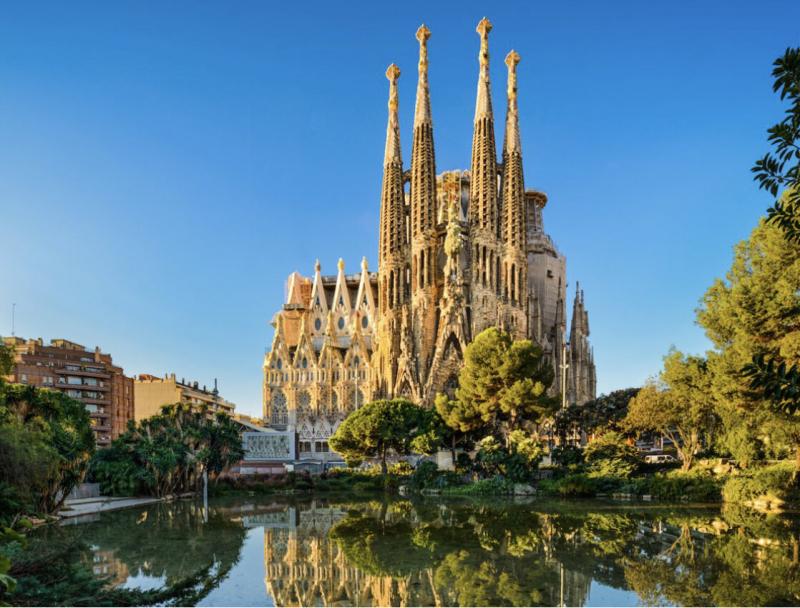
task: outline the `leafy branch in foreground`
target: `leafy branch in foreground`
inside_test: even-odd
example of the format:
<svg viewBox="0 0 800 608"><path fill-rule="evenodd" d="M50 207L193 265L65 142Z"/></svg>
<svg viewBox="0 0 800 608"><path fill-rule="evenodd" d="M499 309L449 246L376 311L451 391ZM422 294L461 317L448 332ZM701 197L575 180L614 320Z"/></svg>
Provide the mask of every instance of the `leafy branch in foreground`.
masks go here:
<svg viewBox="0 0 800 608"><path fill-rule="evenodd" d="M751 171L760 188L766 190L777 199L773 206L768 209L768 221L781 227L790 242L800 243L800 47L787 49L782 57L775 60L772 74L774 79L773 91L779 93L781 100L787 100L791 103L786 110L784 119L768 129L768 141L775 149L756 162Z"/></svg>
<svg viewBox="0 0 800 608"><path fill-rule="evenodd" d="M795 363L789 368L784 361L776 365L774 360L766 361L764 354L754 357L753 361L743 369L743 373L749 380L751 389L762 394L765 399L769 400L775 409L790 416L795 414L800 408L800 370Z"/></svg>

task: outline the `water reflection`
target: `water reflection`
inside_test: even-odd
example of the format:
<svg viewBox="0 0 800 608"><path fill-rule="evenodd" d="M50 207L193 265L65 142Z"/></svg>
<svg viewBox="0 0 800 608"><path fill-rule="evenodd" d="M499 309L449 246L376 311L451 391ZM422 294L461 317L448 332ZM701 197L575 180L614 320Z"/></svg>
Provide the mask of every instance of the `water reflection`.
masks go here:
<svg viewBox="0 0 800 608"><path fill-rule="evenodd" d="M181 603L235 604L270 601L281 606L314 605L343 606L590 605L602 590L619 604L742 605L779 605L800 603L799 522L791 517L765 517L740 508L727 510L651 507L624 508L588 502L558 503L477 503L469 501L270 501L260 502L223 501L213 505L206 524L198 508L187 502L107 515L94 523L77 526L92 548L95 572L108 574L113 582L127 586L194 585L191 596L182 596Z"/></svg>

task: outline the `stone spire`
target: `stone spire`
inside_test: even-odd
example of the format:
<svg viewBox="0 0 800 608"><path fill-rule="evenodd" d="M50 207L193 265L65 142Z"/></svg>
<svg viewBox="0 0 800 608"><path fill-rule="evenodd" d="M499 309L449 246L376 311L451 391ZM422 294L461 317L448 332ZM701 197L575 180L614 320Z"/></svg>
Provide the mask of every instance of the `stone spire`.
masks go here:
<svg viewBox="0 0 800 608"><path fill-rule="evenodd" d="M396 64L392 64L387 68L386 75L390 82L390 86L388 106L388 121L384 160L384 166L394 162L402 163L401 155L399 130L398 109L399 104L397 82L400 76L400 70Z"/></svg>
<svg viewBox="0 0 800 608"><path fill-rule="evenodd" d="M378 265L385 269L393 265L400 267L404 263L402 259L406 242L403 179L403 169L400 145L398 114L398 104L397 81L400 75L400 69L392 63L385 72L390 83L388 109L388 119L381 198L381 226L379 252L380 261ZM383 307L389 303L383 302L379 305Z"/></svg>
<svg viewBox="0 0 800 608"><path fill-rule="evenodd" d="M493 117L490 88L489 69L488 35L493 27L487 18L483 18L476 28L481 40L479 56L480 68L477 91L472 152L470 198L470 213L474 225L494 235L497 235L497 164Z"/></svg>
<svg viewBox="0 0 800 608"><path fill-rule="evenodd" d="M428 63L427 42L430 37L430 30L423 24L417 31L416 36L420 46L419 54L418 79L414 124L411 166L410 198L412 239L419 237L435 228L436 187L435 158L428 78Z"/></svg>
<svg viewBox="0 0 800 608"><path fill-rule="evenodd" d="M525 197L518 115L516 67L520 60L520 56L513 49L506 57L505 62L508 67L508 81L507 92L508 104L503 151L503 177L502 184L503 236L506 246L522 250L525 244Z"/></svg>

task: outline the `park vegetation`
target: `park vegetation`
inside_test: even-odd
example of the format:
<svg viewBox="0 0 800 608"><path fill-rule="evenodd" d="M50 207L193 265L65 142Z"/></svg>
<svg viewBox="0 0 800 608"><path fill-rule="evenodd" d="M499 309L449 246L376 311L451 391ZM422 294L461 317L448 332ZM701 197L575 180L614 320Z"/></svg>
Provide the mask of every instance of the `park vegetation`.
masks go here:
<svg viewBox="0 0 800 608"><path fill-rule="evenodd" d="M4 378L11 370L13 354L10 348L0 344L0 606L8 599L15 604L60 604L69 596L79 604L98 605L149 604L163 601L169 594L165 591L144 593L128 590L114 590L70 560L83 546L75 540L46 547L39 541L32 542L26 533L37 524L53 520L72 490L91 475L108 495L144 495L165 496L196 490L204 471L213 478L242 458L241 440L237 426L226 415L208 416L184 403L165 407L161 414L134 425L108 448L97 451L89 414L84 405L59 391L6 382ZM52 571L52 565L64 564L64 571ZM51 576L57 572L64 574L58 582Z"/></svg>
<svg viewBox="0 0 800 608"><path fill-rule="evenodd" d="M536 345L527 340L516 341L498 328L484 331L468 346L454 395L437 395L432 414L408 402L378 402L345 422L330 443L350 460L379 456L385 473L387 455L428 454L438 449L451 450L456 473L436 473L434 464L424 461L412 477L411 487L433 488L473 481L469 488L451 489L457 493L495 493L512 490L514 483L539 481L538 491L565 496L590 496L617 493L689 500L724 500L750 504L800 502L800 193L800 48L787 50L773 65L774 89L788 105L784 119L767 131L772 148L752 169L758 185L776 198L774 203L746 240L736 245L730 270L708 288L696 313L697 322L705 331L713 347L703 355L685 354L673 348L664 358L663 369L642 387L616 391L587 403L557 410L549 389L553 379L551 365ZM644 464L635 441L666 441L679 466ZM410 413L398 427L400 439L384 436L375 424L377 412L390 406ZM537 470L545 453L552 464L546 476ZM794 467L784 462L794 456Z"/></svg>
<svg viewBox="0 0 800 608"><path fill-rule="evenodd" d="M183 403L163 406L161 413L136 423L130 423L127 431L114 441L110 447L97 452L91 463L91 475L93 480L100 483L103 494L125 496L148 495L163 497L198 491L205 473L213 480L243 458L243 451L239 428L231 418L223 413L210 414L205 408Z"/></svg>

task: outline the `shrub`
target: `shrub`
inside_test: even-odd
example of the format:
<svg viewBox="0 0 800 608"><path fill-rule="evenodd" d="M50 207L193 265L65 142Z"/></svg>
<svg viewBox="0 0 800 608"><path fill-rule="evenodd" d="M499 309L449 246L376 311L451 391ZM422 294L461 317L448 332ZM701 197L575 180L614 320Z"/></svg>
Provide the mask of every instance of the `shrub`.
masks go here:
<svg viewBox="0 0 800 608"><path fill-rule="evenodd" d="M455 464L455 468L456 472L460 474L464 474L468 473L472 470L473 466L473 462L468 453L464 452L459 452L456 458Z"/></svg>
<svg viewBox="0 0 800 608"><path fill-rule="evenodd" d="M686 500L694 502L715 502L720 499L721 481L713 476L699 472L684 472L677 470L664 474L659 474L644 479L644 483L641 489L641 494L650 494L657 499L673 501Z"/></svg>
<svg viewBox="0 0 800 608"><path fill-rule="evenodd" d="M635 447L627 444L621 434L614 431L609 431L591 441L585 449L584 457L590 474L596 476L606 476L624 478L630 477L640 466L641 460Z"/></svg>
<svg viewBox="0 0 800 608"><path fill-rule="evenodd" d="M420 489L433 487L435 481L438 475L438 467L436 463L431 461L423 461L418 464L416 469L411 477L411 483L413 487Z"/></svg>
<svg viewBox="0 0 800 608"><path fill-rule="evenodd" d="M389 474L400 476L409 476L414 472L414 468L411 464L406 461L400 461L393 464L389 467Z"/></svg>
<svg viewBox="0 0 800 608"><path fill-rule="evenodd" d="M793 465L787 462L765 467L750 469L740 475L729 478L722 489L722 495L725 502L748 505L757 500L765 498L773 502L797 502L800 498L800 490Z"/></svg>
<svg viewBox="0 0 800 608"><path fill-rule="evenodd" d="M559 479L551 480L542 480L538 485L538 489L545 494L558 496L566 498L581 497L593 497L597 492L598 481L584 474L571 474Z"/></svg>
<svg viewBox="0 0 800 608"><path fill-rule="evenodd" d="M561 466L568 467L572 465L577 465L583 463L583 451L578 447L571 445L567 445L565 446L556 446L551 452L551 458L553 463Z"/></svg>
<svg viewBox="0 0 800 608"><path fill-rule="evenodd" d="M443 493L449 495L458 495L469 496L474 495L479 496L488 495L495 496L513 494L514 484L511 480L498 476L477 481L470 484L451 487L444 489Z"/></svg>

